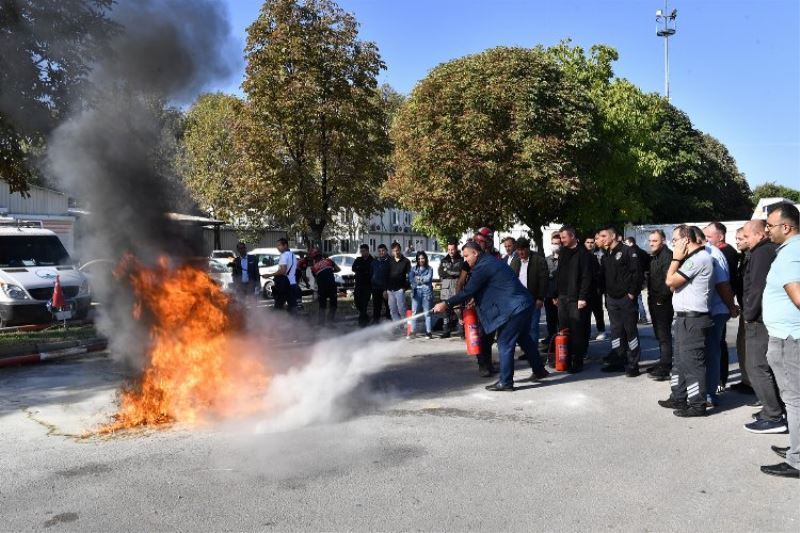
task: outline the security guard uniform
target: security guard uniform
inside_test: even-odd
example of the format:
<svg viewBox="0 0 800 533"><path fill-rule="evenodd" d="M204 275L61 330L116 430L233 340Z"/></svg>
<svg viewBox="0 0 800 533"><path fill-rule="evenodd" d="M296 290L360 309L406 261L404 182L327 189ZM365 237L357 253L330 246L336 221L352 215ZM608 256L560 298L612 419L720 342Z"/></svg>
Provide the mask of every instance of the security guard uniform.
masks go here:
<svg viewBox="0 0 800 533"><path fill-rule="evenodd" d="M640 351L638 332L638 309L637 296L641 291L643 283L643 275L637 250L616 241L603 260L603 270L606 294L606 303L611 324L612 348L615 353L603 371L627 371L628 376L633 377L639 374Z"/></svg>
<svg viewBox="0 0 800 533"><path fill-rule="evenodd" d="M671 394L669 404L665 406L681 409L688 407L704 412L706 407L706 380L705 341L707 333L712 327L713 323L710 315L709 299L714 287L713 261L707 250L699 248L687 256L682 262L677 273L688 281L674 292L672 302L676 317L674 328L675 332L673 365L670 378L671 382Z"/></svg>

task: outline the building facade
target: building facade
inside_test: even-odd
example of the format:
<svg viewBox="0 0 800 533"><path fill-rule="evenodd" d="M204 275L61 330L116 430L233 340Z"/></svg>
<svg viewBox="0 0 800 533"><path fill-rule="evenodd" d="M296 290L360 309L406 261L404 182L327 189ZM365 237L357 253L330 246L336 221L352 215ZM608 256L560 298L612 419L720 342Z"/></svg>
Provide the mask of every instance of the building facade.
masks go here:
<svg viewBox="0 0 800 533"><path fill-rule="evenodd" d="M53 231L59 238L70 255L75 254L75 217L70 215L67 196L63 193L37 186L31 185L27 196L19 193L11 193L7 182L0 180L0 219L7 221L30 221L41 222L43 228Z"/></svg>

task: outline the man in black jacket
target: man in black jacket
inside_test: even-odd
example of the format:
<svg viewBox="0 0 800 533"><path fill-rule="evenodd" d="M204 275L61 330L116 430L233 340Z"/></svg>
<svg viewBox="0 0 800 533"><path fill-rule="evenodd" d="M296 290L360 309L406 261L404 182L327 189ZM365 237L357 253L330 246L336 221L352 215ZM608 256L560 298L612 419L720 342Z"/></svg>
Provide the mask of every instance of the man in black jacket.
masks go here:
<svg viewBox="0 0 800 533"><path fill-rule="evenodd" d="M457 295L457 285L463 269L464 261L458 249L458 241L451 241L447 243L447 255L441 260L438 268L441 284L441 290L440 299L445 300ZM456 313L449 307L443 318L443 333L441 338L450 338L452 331L457 330L458 320Z"/></svg>
<svg viewBox="0 0 800 533"><path fill-rule="evenodd" d="M232 270L232 276L233 282L236 292L239 296L252 296L260 290L260 277L257 257L248 255L246 244L240 241L237 245L236 249L239 256L232 261L228 265Z"/></svg>
<svg viewBox="0 0 800 533"><path fill-rule="evenodd" d="M372 290L371 280L372 276L372 266L373 258L369 252L369 245L363 244L359 247L360 256L355 259L351 268L355 276L354 301L359 313L359 317L358 322L360 327L366 327L370 321L368 313L368 309Z"/></svg>
<svg viewBox="0 0 800 533"><path fill-rule="evenodd" d="M769 342L769 335L763 322L762 311L762 297L766 283L767 275L776 256L777 245L769 240L766 234L765 220L752 220L745 224L743 237L749 244L750 256L744 274L743 314L745 323L747 373L752 387L762 405L755 421L744 425L747 430L756 433L780 433L786 430L780 397L773 373L768 363L766 355Z"/></svg>
<svg viewBox="0 0 800 533"><path fill-rule="evenodd" d="M391 316L394 321L400 320L405 318L406 306L405 291L409 286L408 274L411 268L410 261L402 254L400 244L396 242L391 245L392 256L389 260L389 269L387 285L388 299Z"/></svg>
<svg viewBox="0 0 800 533"><path fill-rule="evenodd" d="M664 381L670 378L673 357L672 350L672 336L671 329L674 313L672 303L672 292L666 284L666 278L672 257L672 253L666 245L665 233L661 230L654 230L649 235L648 240L651 252L647 281L648 295L648 306L655 335L659 343L660 357L659 362L648 371L653 379L657 381Z"/></svg>
<svg viewBox="0 0 800 533"><path fill-rule="evenodd" d="M560 230L561 245L556 281L558 296L557 301L559 329L569 329L569 340L568 347L570 359L569 372L578 372L582 370L588 346L587 325L590 320L590 311L588 304L592 285L591 262L596 260L578 241L575 229L571 226L565 225Z"/></svg>
<svg viewBox="0 0 800 533"><path fill-rule="evenodd" d="M638 310L637 297L643 285L643 277L639 259L636 250L619 242L616 229L610 226L600 231L601 237L607 248L608 252L603 265L607 307L611 324L612 338L612 349L616 353L601 370L608 372L625 371L628 377L635 377L639 375L640 348L638 334Z"/></svg>
<svg viewBox="0 0 800 533"><path fill-rule="evenodd" d="M516 241L516 255L511 262L511 266L520 281L528 290L533 298L535 303L531 325L530 335L534 342L538 357L539 328L542 308L546 297L549 273L545 258L538 254L532 254L530 250L530 241L525 238L521 238ZM525 355L521 355L519 359L524 359Z"/></svg>

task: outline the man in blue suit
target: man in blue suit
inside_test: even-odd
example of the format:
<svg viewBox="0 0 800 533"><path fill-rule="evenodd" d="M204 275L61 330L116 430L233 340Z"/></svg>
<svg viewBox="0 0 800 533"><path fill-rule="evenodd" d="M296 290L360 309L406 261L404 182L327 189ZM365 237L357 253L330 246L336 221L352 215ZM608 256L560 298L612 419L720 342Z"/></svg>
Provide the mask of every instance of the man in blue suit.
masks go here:
<svg viewBox="0 0 800 533"><path fill-rule="evenodd" d="M497 332L497 340L500 362L500 372L499 381L486 387L488 391L513 391L514 357L515 346L518 342L528 356L532 368L536 371L536 366L541 366L541 361L535 362L536 347L530 336L530 328L534 307L534 300L508 265L484 253L476 242L467 242L463 247L463 257L471 269L471 276L461 292L445 301L437 304L433 309L435 313L444 313L450 308L474 299L480 323L486 333Z"/></svg>

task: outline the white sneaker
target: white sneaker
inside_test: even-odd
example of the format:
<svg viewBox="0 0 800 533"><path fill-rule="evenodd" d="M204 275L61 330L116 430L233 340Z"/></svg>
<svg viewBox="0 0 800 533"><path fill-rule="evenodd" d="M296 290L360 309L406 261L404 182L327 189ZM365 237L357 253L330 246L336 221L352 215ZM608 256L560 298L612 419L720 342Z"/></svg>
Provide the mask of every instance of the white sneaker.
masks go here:
<svg viewBox="0 0 800 533"><path fill-rule="evenodd" d="M601 341L606 340L607 338L607 336L605 332L601 332L596 336L596 340Z"/></svg>

